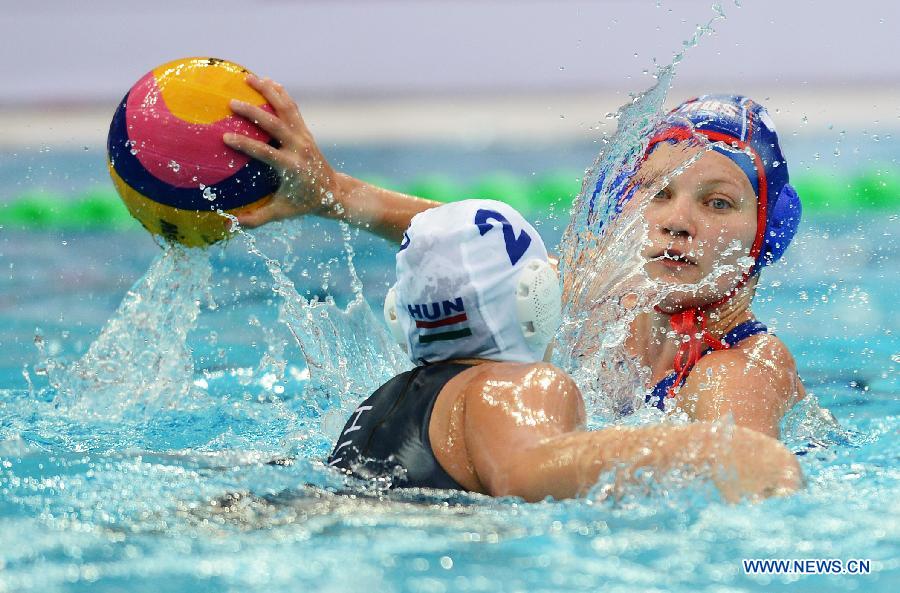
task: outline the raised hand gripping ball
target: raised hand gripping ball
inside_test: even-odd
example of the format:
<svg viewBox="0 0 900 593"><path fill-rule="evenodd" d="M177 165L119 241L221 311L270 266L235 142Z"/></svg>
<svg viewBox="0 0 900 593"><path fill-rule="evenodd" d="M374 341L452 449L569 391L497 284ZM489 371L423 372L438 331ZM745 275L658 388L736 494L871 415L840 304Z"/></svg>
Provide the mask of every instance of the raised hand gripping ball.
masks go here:
<svg viewBox="0 0 900 593"><path fill-rule="evenodd" d="M117 191L133 216L150 232L189 246L209 245L226 237L231 223L219 211L236 215L265 204L278 187L278 176L270 167L228 147L221 140L225 132L236 132L267 143L270 137L252 123L232 113L229 107L229 100L237 99L271 110L263 97L245 82L248 71L237 64L214 58L188 58L167 63L149 72L133 86L117 108L111 124L108 139L109 170Z"/></svg>

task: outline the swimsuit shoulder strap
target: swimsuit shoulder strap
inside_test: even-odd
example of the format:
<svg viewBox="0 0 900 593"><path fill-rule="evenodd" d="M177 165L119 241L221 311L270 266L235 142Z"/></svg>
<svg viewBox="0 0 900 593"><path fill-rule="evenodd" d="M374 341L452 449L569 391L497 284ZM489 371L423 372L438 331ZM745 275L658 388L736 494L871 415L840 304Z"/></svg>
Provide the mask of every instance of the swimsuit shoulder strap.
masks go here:
<svg viewBox="0 0 900 593"><path fill-rule="evenodd" d="M734 347L742 341L754 335L768 332L767 326L763 323L757 320L748 320L734 327L722 337L721 341L730 348ZM667 394L674 384L677 376L676 372L671 372L655 385L652 391L645 396L645 402L655 401L654 405L661 410L665 408L664 403ZM678 387L682 386L686 380L688 374L686 374ZM712 349L706 349L701 356L709 353Z"/></svg>
<svg viewBox="0 0 900 593"><path fill-rule="evenodd" d="M728 347L733 347L745 339L757 334L769 332L767 326L763 323L757 320L748 320L734 327L722 337L722 342L728 345ZM704 354L709 351L708 349Z"/></svg>

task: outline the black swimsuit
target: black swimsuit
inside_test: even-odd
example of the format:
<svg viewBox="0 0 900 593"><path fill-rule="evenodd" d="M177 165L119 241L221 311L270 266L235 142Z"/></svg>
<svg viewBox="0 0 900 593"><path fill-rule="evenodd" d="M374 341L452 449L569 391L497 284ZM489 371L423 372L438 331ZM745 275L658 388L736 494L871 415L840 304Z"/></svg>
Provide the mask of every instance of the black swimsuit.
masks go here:
<svg viewBox="0 0 900 593"><path fill-rule="evenodd" d="M378 389L358 407L346 424L328 461L329 466L341 468L359 477L369 479L377 478L390 479L390 488L412 488L417 487L464 490L440 465L433 452L428 434L433 407L440 392L449 381L471 365L440 362L418 367L396 376Z"/></svg>

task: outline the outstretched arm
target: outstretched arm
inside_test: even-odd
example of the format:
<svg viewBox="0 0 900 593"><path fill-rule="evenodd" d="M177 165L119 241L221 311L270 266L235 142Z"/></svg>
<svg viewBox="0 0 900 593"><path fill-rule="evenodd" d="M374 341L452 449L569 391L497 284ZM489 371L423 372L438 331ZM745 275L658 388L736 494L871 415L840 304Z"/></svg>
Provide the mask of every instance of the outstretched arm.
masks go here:
<svg viewBox="0 0 900 593"><path fill-rule="evenodd" d="M266 205L239 217L240 225L251 228L272 221L312 214L342 220L398 243L415 214L438 205L438 203L374 186L334 170L322 154L304 121L297 105L281 85L268 79L261 79L251 75L247 80L248 84L261 93L273 108L274 113L244 102L232 101L232 111L255 123L277 141L277 147L237 134L225 134L223 140L229 146L273 167L279 175L281 184L272 201Z"/></svg>
<svg viewBox="0 0 900 593"><path fill-rule="evenodd" d="M605 471L618 470L617 480L633 480L636 469L648 469L659 475L674 469L684 468L712 479L727 501L737 501L744 497L768 496L795 490L801 483L801 471L794 456L776 440L748 429L736 427L732 430L702 422L681 426L661 425L636 428L617 427L591 432L581 431L584 415L582 397L570 377L551 365L505 365L502 374L495 365L488 381L475 380L467 391L465 422L466 447L479 480L492 496L512 495L535 501L548 497L567 498L585 494Z"/></svg>

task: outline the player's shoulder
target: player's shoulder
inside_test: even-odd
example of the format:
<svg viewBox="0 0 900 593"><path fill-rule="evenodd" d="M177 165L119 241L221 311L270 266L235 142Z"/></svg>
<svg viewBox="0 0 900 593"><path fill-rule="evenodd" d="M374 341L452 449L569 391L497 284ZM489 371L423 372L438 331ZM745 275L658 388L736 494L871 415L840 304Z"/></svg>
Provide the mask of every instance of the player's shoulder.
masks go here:
<svg viewBox="0 0 900 593"><path fill-rule="evenodd" d="M490 383L494 385L507 384L526 386L539 385L545 389L570 389L577 386L571 376L562 369L548 362L521 363L513 362L491 362L479 365L477 372L472 374L470 382L475 383Z"/></svg>
<svg viewBox="0 0 900 593"><path fill-rule="evenodd" d="M700 358L691 373L698 380L714 377L725 384L755 385L760 391L791 395L801 389L796 363L790 351L783 341L773 334L763 333L749 337L731 348L712 352Z"/></svg>
<svg viewBox="0 0 900 593"><path fill-rule="evenodd" d="M713 351L702 357L697 364L698 368L717 366L724 364L748 366L758 366L771 369L778 368L791 371L795 371L795 361L790 351L784 342L774 334L766 333L761 333L746 338L731 348Z"/></svg>
<svg viewBox="0 0 900 593"><path fill-rule="evenodd" d="M578 386L568 373L552 364L543 362L531 363L496 362L479 365L478 371L472 374L465 389L465 402L467 418L475 418L483 422L504 422L508 420L518 425L525 417L532 418L525 424L559 423L567 427L581 426L584 421L584 401Z"/></svg>
<svg viewBox="0 0 900 593"><path fill-rule="evenodd" d="M471 403L499 404L504 401L514 401L518 404L539 407L552 402L567 402L577 406L581 400L581 393L574 380L562 369L552 364L544 362L526 363L504 362L490 362L479 365L476 371L472 372L464 389Z"/></svg>

